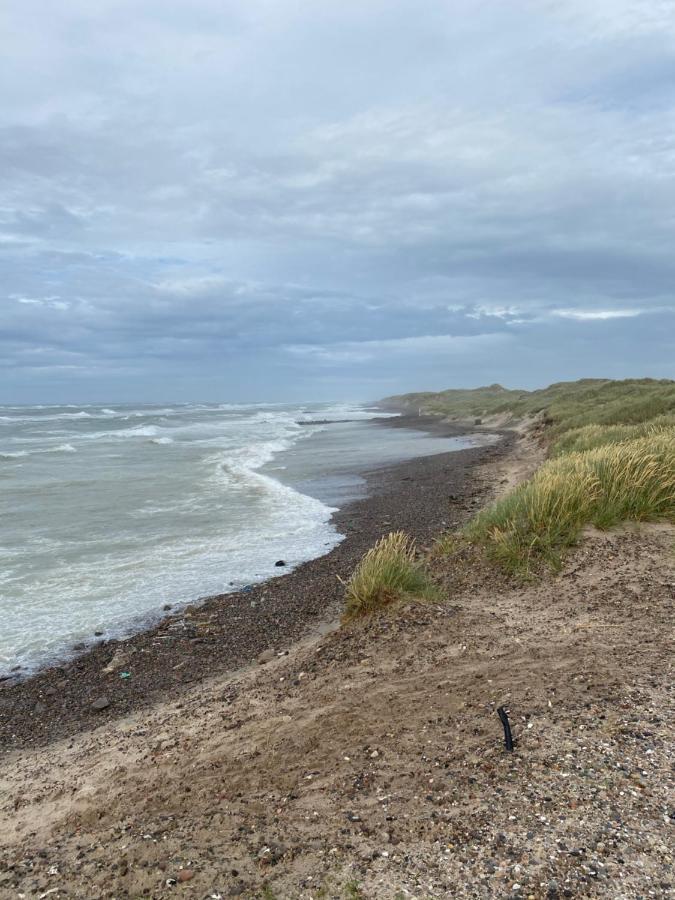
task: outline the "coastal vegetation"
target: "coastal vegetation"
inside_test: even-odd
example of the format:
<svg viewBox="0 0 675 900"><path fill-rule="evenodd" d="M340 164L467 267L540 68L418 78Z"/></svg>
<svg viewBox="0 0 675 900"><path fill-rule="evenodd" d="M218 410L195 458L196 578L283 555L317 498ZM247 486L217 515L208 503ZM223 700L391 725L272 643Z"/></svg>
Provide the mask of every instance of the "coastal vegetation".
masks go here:
<svg viewBox="0 0 675 900"><path fill-rule="evenodd" d="M477 515L463 531L468 540L484 547L489 555L513 571L529 572L542 559L558 567L562 550L576 543L585 524L606 529L626 521L675 520L675 428L657 430L642 437L597 445L592 449L561 454L543 464L532 478Z"/></svg>
<svg viewBox="0 0 675 900"><path fill-rule="evenodd" d="M423 561L418 558L414 542L400 530L382 537L362 558L346 585L346 597L345 620L352 619L372 612L395 601L408 597L431 598L437 596L437 590L427 571Z"/></svg>
<svg viewBox="0 0 675 900"><path fill-rule="evenodd" d="M470 390L453 390L388 398L387 405L427 413L459 421L501 418L500 424L525 423L547 447L547 459L530 478L472 518L461 531L440 535L435 548L436 555L455 551L459 543L472 544L513 574L529 575L545 566L559 568L564 551L576 543L586 525L606 530L623 522L675 521L675 381L647 379L617 381L586 379L576 382L555 384L537 391L508 390L498 385ZM420 578L422 588L429 580L406 537L400 533L382 540L361 561L347 587L347 616L359 610L372 610L402 593L424 595L424 590L416 588L415 578ZM400 569L416 573L403 589L398 589Z"/></svg>
<svg viewBox="0 0 675 900"><path fill-rule="evenodd" d="M590 425L621 425L642 424L663 416L675 418L675 380L631 379L620 381L601 379L583 379L575 382L560 382L543 389L531 391L507 389L498 384L474 389L456 389L435 393L407 394L388 398L385 402L388 406L446 417L452 420L487 419L498 417L507 422L539 417L547 429L551 439L569 430Z"/></svg>

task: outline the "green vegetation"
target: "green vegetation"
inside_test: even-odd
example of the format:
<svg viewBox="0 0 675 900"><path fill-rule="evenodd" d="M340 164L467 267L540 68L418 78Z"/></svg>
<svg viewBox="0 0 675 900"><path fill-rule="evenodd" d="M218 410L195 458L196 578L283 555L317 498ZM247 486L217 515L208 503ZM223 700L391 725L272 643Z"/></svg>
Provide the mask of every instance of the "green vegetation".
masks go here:
<svg viewBox="0 0 675 900"><path fill-rule="evenodd" d="M605 529L624 521L675 520L675 381L646 379L619 381L585 379L577 382L561 383L533 392L507 390L497 385L479 389L410 395L391 399L391 403L460 419L483 418L498 414L514 421L538 415L544 426L543 437L549 444L549 457L532 478L476 516L463 531L460 538L484 548L489 555L513 572L530 573L544 562L557 567L563 550L576 542L583 527L589 524ZM457 536L447 534L438 541L436 553L450 553L457 545Z"/></svg>
<svg viewBox="0 0 675 900"><path fill-rule="evenodd" d="M509 390L497 385L469 390L450 390L438 393L423 393L402 395L386 399L386 404L462 420L495 416L504 416L513 421L540 414L554 437L568 430L593 425L641 424L661 416L675 416L675 380L633 379L621 381L598 379L584 379L576 382L560 382L543 389L533 391Z"/></svg>
<svg viewBox="0 0 675 900"><path fill-rule="evenodd" d="M379 540L363 557L346 585L346 600L345 619L347 620L373 612L397 600L409 597L432 598L438 594L427 572L423 562L417 559L414 542L401 531L391 533Z"/></svg>
<svg viewBox="0 0 675 900"><path fill-rule="evenodd" d="M559 456L563 454L593 449L600 446L628 441L652 435L667 433L675 428L675 416L661 416L650 421L635 425L589 425L579 428L572 429L566 432L552 444L549 452L550 456Z"/></svg>
<svg viewBox="0 0 675 900"><path fill-rule="evenodd" d="M531 479L479 514L469 523L464 533L469 540L485 547L490 555L514 571L529 571L541 558L557 566L563 549L575 543L583 526L589 523L599 528L608 528L623 521L675 520L675 429L665 429L650 435L621 443L610 443L587 450L559 456L544 463Z"/></svg>

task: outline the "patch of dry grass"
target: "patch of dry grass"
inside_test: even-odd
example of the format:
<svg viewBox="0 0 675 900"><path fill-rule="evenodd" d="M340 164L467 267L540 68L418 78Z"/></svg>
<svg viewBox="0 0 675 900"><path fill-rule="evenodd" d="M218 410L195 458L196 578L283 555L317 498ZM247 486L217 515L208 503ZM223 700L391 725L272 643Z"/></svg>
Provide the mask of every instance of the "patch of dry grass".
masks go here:
<svg viewBox="0 0 675 900"><path fill-rule="evenodd" d="M589 450L559 456L544 463L532 478L476 516L463 531L467 539L484 547L491 556L513 571L528 572L542 559L555 566L559 565L561 550L575 543L583 526L589 524L605 529L624 521L675 520L675 432L671 429L662 429L633 440L599 446Z"/></svg>
<svg viewBox="0 0 675 900"><path fill-rule="evenodd" d="M346 605L344 619L348 620L371 613L397 600L410 597L431 599L437 596L437 590L428 573L424 562L417 558L414 541L400 530L384 536L363 556L346 585Z"/></svg>

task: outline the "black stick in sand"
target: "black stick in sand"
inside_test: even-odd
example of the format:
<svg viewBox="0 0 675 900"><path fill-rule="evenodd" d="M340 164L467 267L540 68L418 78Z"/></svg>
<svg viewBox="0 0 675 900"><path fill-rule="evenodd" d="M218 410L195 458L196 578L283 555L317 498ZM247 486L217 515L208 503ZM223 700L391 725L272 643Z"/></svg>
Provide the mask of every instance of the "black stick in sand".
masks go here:
<svg viewBox="0 0 675 900"><path fill-rule="evenodd" d="M503 707L499 707L497 711L503 726L504 730L505 747L507 751L512 752L513 750L513 740L510 725L506 711Z"/></svg>

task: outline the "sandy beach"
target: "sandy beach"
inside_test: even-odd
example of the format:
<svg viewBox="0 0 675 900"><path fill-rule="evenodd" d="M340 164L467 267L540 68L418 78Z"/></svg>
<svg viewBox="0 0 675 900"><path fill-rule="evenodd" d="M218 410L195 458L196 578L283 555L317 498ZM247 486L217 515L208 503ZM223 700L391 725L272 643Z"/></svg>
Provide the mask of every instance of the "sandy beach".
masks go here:
<svg viewBox="0 0 675 900"><path fill-rule="evenodd" d="M257 589L259 599L274 586L278 600L259 640L247 611L246 661L268 644L258 662L229 671L236 658L218 655L222 641L199 637L200 623L229 604L221 598L182 618L181 633L162 651L161 628L136 637L127 667L142 677L145 691L127 694L118 673L100 674L114 653L112 646L11 689L15 702L42 702L48 711L14 712L16 744L0 761L0 898L246 898L252 900L428 900L505 897L531 899L669 897L673 890L672 809L673 598L672 525L641 525L604 533L589 531L558 573L524 585L461 552L436 566L444 597L441 602L409 602L366 620L337 628L341 592L332 579L351 564L348 556L327 557ZM448 520L460 521L484 500L527 476L542 458L537 444L523 437L497 447L429 459L373 474L373 498L349 509L352 555L360 553L359 533L402 525L425 540ZM507 753L497 709L508 710L516 748ZM96 715L88 710L92 699L105 688L112 704ZM46 687L57 679L59 693L46 697Z"/></svg>

